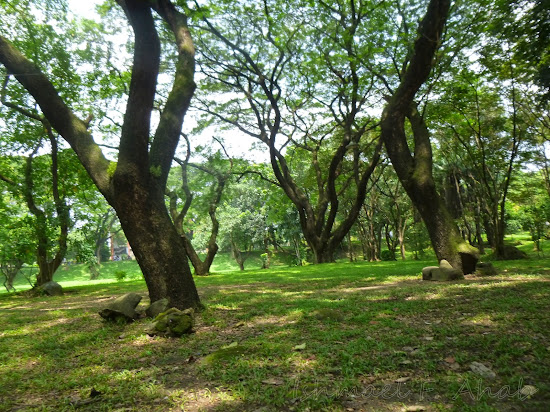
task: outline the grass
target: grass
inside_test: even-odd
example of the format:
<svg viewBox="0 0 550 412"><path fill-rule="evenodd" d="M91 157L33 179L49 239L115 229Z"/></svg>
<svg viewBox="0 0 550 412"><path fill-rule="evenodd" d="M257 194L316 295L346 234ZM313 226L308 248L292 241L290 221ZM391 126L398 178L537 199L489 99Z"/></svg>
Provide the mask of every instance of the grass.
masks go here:
<svg viewBox="0 0 550 412"><path fill-rule="evenodd" d="M106 324L96 313L111 298L133 290L144 296L142 307L148 303L144 282L133 278L133 262L112 262L109 273L126 269L131 280L116 283L102 273L103 281L77 286L87 278L82 268L72 267L59 277L66 291L65 296L54 298L29 298L24 295L0 295L0 410L13 411L281 411L388 411L421 410L490 411L547 410L550 395L550 258L531 259L526 261L494 262L502 274L493 278L475 278L445 284L419 281L420 268L432 262L338 263L298 268L281 266L266 270L223 272L195 279L206 309L198 316L194 334L178 339L150 337L144 333L145 319L126 325ZM484 379L472 373L469 366L473 362L481 362L497 374L495 379ZM516 391L530 384L538 391L530 398Z"/></svg>

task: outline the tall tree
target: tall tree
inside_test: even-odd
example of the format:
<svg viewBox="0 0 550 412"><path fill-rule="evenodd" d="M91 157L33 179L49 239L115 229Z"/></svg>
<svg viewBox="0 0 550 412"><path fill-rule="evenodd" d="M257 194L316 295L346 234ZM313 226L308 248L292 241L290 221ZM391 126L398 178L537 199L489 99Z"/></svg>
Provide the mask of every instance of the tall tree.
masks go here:
<svg viewBox="0 0 550 412"><path fill-rule="evenodd" d="M323 2L306 4L299 2L282 3L268 0L243 6L226 1L209 4L207 16L205 9L197 6L203 21L202 33L200 37L201 67L208 80L203 87L209 97L201 99L201 109L220 122L257 139L266 146L276 182L298 210L303 234L314 255L314 262L319 263L332 261L334 252L356 221L366 195L371 175L379 159L381 145L378 138L377 123L366 111L372 88L372 76L365 76L358 58L360 46L356 39L369 15L376 7L368 1L356 9L353 1L339 1L337 9ZM346 191L353 202L344 214L339 199ZM224 97L214 99L215 93Z"/></svg>
<svg viewBox="0 0 550 412"><path fill-rule="evenodd" d="M184 117L194 92L195 50L187 24L187 16L168 0L146 2L135 0L117 1L134 33L133 62L126 106L118 147L118 158L116 163L109 161L93 138L88 125L71 107L71 100L58 92L55 83L62 80L48 73L48 62L31 60L32 56L24 56L23 39L16 38L17 43L10 42L6 37L18 35L12 26L8 31L3 26L0 38L0 62L6 69L6 75L13 75L34 99L51 125L71 146L101 192L116 211L123 229L131 245L145 278L151 301L168 298L171 306L180 308L199 307L200 301L188 263L183 243L170 219L164 200L166 181L179 140ZM173 43L169 58L175 57L175 72L172 79L172 87L163 105L155 132L150 129L162 53L154 12L171 34ZM175 49L176 57L171 54Z"/></svg>
<svg viewBox="0 0 550 412"><path fill-rule="evenodd" d="M229 160L222 159L219 152L209 156L206 162L202 163L190 162L191 154L191 147L189 139L185 136L187 144L187 153L184 159L175 159L180 167L180 177L178 181L178 188L171 188L167 192L170 213L177 230L183 241L188 256L197 276L203 276L208 275L214 259L218 251L217 237L219 232L220 223L217 217L217 210L220 203L227 183L231 176L233 165L233 161L229 156L223 145L219 140L225 155ZM192 241L192 231L188 231L189 227L186 222L200 220L201 215L209 215L209 235L201 249L205 246L206 254L202 260ZM200 179L201 186L199 190L194 190L189 177L191 170L194 177L201 174L208 176L214 181ZM194 208L199 211L194 217L189 216L191 206L200 203L199 207ZM197 200L196 193L201 194ZM206 186L210 190L204 190Z"/></svg>
<svg viewBox="0 0 550 412"><path fill-rule="evenodd" d="M435 60L436 53L442 42L443 31L449 14L450 0L430 0L427 10L418 28L418 34L410 53L402 64L403 68L398 87L393 91L383 112L381 126L384 143L393 166L403 186L427 227L437 258L448 260L453 267L462 269L464 273L472 273L479 256L477 250L464 241L453 218L447 209L437 190L433 176L432 166L433 162L429 130L415 100L416 95L431 73ZM411 129L413 141L413 149L409 145L405 125L406 120Z"/></svg>

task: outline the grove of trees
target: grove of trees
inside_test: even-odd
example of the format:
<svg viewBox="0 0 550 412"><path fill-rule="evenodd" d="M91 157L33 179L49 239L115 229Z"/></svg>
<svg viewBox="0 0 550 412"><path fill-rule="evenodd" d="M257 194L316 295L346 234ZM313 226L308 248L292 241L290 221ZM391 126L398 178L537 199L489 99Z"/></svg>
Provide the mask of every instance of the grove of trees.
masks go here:
<svg viewBox="0 0 550 412"><path fill-rule="evenodd" d="M66 1L15 0L0 3L0 74L2 82L0 113L1 267L9 290L15 273L25 264L38 264L37 286L52 280L63 259L70 255L92 266L100 260L107 238L120 227L131 246L146 281L151 301L168 297L171 306L183 309L202 305L192 275L207 275L218 250L230 250L242 270L251 251L262 251L266 268L275 249L292 255L296 264L332 262L341 253L371 261L422 256L430 243L438 260L445 259L465 273L471 273L489 246L497 258L509 258L504 235L521 230L529 231L537 248L548 233L550 213L548 30L548 2L417 0L226 1L116 0L98 4L95 19L71 13ZM236 155L225 147L243 135L257 142L254 149L266 153L267 162L250 159L244 149Z"/></svg>

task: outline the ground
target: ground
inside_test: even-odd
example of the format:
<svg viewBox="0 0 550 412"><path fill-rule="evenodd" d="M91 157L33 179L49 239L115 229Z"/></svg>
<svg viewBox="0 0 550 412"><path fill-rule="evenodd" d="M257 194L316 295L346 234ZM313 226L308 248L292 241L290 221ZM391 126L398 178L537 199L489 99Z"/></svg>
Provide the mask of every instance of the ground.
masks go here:
<svg viewBox="0 0 550 412"><path fill-rule="evenodd" d="M143 308L148 303L143 282L139 280L68 288L64 297L53 298L0 295L0 410L17 411L51 410L108 411L435 411L544 411L550 402L550 259L539 259L519 263L498 261L500 276L488 278L469 276L464 280L444 284L420 281L420 269L426 262L349 263L219 274L196 280L206 309L197 316L194 333L179 339L149 336L144 332L147 321L142 319L127 325L106 323L96 314L108 300L132 290L144 295ZM471 362L479 362L496 374L494 378L484 378L471 371Z"/></svg>

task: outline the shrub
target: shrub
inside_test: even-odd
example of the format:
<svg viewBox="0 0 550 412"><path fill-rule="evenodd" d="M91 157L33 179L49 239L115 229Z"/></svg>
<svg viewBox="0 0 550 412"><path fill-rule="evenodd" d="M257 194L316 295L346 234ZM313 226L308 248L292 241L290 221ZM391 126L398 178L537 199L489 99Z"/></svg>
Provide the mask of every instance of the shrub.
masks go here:
<svg viewBox="0 0 550 412"><path fill-rule="evenodd" d="M127 272L123 270L116 271L114 275L117 281L122 281L128 276Z"/></svg>

